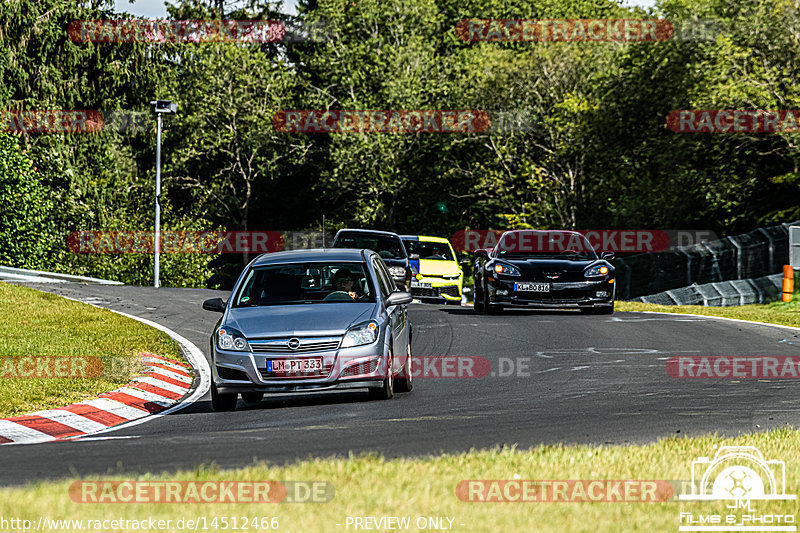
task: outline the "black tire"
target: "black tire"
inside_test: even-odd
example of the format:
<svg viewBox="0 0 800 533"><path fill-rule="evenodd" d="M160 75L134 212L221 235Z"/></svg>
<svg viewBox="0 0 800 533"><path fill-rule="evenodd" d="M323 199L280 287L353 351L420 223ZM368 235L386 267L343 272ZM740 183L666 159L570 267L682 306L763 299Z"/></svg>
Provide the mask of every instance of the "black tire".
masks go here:
<svg viewBox="0 0 800 533"><path fill-rule="evenodd" d="M259 403L263 399L264 393L260 392L252 392L248 393L242 393L241 396L243 401L248 404L255 404Z"/></svg>
<svg viewBox="0 0 800 533"><path fill-rule="evenodd" d="M406 393L412 391L413 387L413 375L411 369L411 342L409 341L406 361L401 372L401 377L396 381L395 388L396 392Z"/></svg>
<svg viewBox="0 0 800 533"><path fill-rule="evenodd" d="M483 295L481 290L479 293L478 289L479 285L476 283L475 287L474 300L474 310L479 313L483 313L484 310L483 305Z"/></svg>
<svg viewBox="0 0 800 533"><path fill-rule="evenodd" d="M216 386L212 380L211 389L212 408L215 412L228 412L235 411L238 398L238 394L234 393L226 394L220 394L217 390Z"/></svg>
<svg viewBox="0 0 800 533"><path fill-rule="evenodd" d="M394 395L394 376L392 371L393 361L393 355L392 346L390 345L388 358L387 359L387 372L381 388L369 388L369 397L374 400L386 400L391 399Z"/></svg>
<svg viewBox="0 0 800 533"><path fill-rule="evenodd" d="M481 303L479 312L483 314L489 314L493 311L491 309L491 305L489 302L488 291L482 289L480 299ZM476 307L477 305L477 299L476 301Z"/></svg>
<svg viewBox="0 0 800 533"><path fill-rule="evenodd" d="M483 292L483 313L489 315L493 315L498 314L502 311L502 307L498 305L491 304L489 298L488 294L488 290Z"/></svg>

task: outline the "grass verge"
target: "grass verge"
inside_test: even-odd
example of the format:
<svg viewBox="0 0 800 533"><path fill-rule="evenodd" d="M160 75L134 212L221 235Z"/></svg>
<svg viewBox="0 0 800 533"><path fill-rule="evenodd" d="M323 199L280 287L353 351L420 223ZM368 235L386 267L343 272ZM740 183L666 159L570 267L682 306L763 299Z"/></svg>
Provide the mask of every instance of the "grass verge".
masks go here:
<svg viewBox="0 0 800 533"><path fill-rule="evenodd" d="M41 516L59 520L83 520L84 530L91 520L171 520L170 531L178 531L177 520L205 518L207 525L222 517L231 519L277 517L280 531L344 532L357 530L347 526L347 517L410 517L410 531L423 530L416 522L422 517L452 517L452 531L479 532L547 531L558 532L678 531L681 512L727 514L726 502L600 503L476 503L460 501L454 489L462 480L691 480L691 461L700 456L713 456L715 445L756 445L766 458L786 461L787 492L796 494L800 477L797 430L780 430L737 438L669 438L644 446L542 446L524 452L507 448L428 458L387 460L377 456L309 460L285 467L271 467L262 464L243 469L223 471L208 467L166 476L122 476L84 478L121 480L266 481L300 480L329 482L335 489L335 498L327 503L233 504L226 503L202 504L75 503L69 496L71 481L44 483L21 489L0 489L0 516L25 518L35 525ZM788 514L797 512L797 501L757 502L758 513ZM80 530L75 524L61 524L60 531ZM129 524L119 523L118 531L133 531Z"/></svg>
<svg viewBox="0 0 800 533"><path fill-rule="evenodd" d="M4 328L0 343L0 417L6 417L42 409L62 406L96 396L125 384L141 370L140 352L149 352L182 360L179 347L168 335L136 321L109 311L24 287L0 283L0 321ZM22 378L37 362L52 370L58 358L80 358L95 357L102 361L102 372L98 377L83 378ZM30 363L23 363L22 358L29 358Z"/></svg>
<svg viewBox="0 0 800 533"><path fill-rule="evenodd" d="M637 302L619 301L614 308L618 311L643 311L706 315L791 326L800 327L800 294L796 294L792 302L775 302L767 304L759 304L731 307L709 307L693 305L679 306L660 305Z"/></svg>

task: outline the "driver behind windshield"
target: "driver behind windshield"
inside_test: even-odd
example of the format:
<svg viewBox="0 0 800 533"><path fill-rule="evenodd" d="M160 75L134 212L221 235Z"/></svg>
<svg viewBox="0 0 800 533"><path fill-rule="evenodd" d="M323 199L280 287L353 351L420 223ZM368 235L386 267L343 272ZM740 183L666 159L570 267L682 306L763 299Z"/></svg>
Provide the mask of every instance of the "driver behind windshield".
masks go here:
<svg viewBox="0 0 800 533"><path fill-rule="evenodd" d="M335 273L332 282L334 291L346 292L352 299L357 299L363 296L357 288L355 282L355 280L352 274L349 270L342 268Z"/></svg>

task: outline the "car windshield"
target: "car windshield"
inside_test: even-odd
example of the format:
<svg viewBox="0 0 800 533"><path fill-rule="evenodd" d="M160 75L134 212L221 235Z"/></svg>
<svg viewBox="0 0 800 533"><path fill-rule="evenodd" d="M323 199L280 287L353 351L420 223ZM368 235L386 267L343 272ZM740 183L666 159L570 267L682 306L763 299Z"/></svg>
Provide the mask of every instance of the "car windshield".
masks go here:
<svg viewBox="0 0 800 533"><path fill-rule="evenodd" d="M432 260L453 261L454 259L452 252L448 243L436 242L431 242L408 240L403 240L409 255L418 254L421 259Z"/></svg>
<svg viewBox="0 0 800 533"><path fill-rule="evenodd" d="M235 299L234 307L304 304L320 304L336 302L375 302L375 293L363 263L338 262L334 263L309 262L252 267Z"/></svg>
<svg viewBox="0 0 800 533"><path fill-rule="evenodd" d="M504 234L495 249L496 257L512 259L550 259L584 261L597 259L597 254L584 236L578 233L559 231L523 231Z"/></svg>
<svg viewBox="0 0 800 533"><path fill-rule="evenodd" d="M346 248L369 249L379 254L384 259L405 259L406 255L399 238L395 237L371 234L365 234L345 233L338 236L333 244L333 248Z"/></svg>

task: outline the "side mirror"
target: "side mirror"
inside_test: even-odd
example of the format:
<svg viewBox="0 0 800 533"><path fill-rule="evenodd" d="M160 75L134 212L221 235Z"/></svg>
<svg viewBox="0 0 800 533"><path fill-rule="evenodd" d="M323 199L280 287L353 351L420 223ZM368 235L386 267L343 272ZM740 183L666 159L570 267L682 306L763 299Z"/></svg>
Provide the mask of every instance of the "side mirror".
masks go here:
<svg viewBox="0 0 800 533"><path fill-rule="evenodd" d="M601 259L610 260L614 259L615 257L615 253L613 252L602 252L600 256Z"/></svg>
<svg viewBox="0 0 800 533"><path fill-rule="evenodd" d="M393 291L388 297L386 301L387 308L388 307L396 305L401 305L411 303L413 298L409 292L401 291Z"/></svg>
<svg viewBox="0 0 800 533"><path fill-rule="evenodd" d="M212 299L208 299L203 302L203 309L208 311L224 313L226 307L226 303L220 298L214 298Z"/></svg>
<svg viewBox="0 0 800 533"><path fill-rule="evenodd" d="M407 257L409 257L409 260L419 260L420 258L419 254L411 254Z"/></svg>

